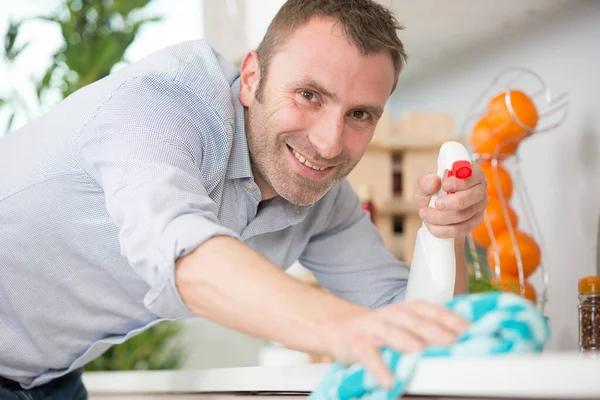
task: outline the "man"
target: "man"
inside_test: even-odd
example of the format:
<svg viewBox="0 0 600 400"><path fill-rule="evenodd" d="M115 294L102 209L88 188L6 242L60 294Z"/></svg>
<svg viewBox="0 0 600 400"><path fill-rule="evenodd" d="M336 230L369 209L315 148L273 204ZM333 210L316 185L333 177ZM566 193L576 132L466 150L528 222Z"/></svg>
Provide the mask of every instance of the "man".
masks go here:
<svg viewBox="0 0 600 400"><path fill-rule="evenodd" d="M202 41L184 43L160 51L73 94L45 116L3 139L0 144L0 229L3 245L0 249L0 397L9 398L19 390L53 392L61 398L86 396L77 371L108 348L163 320L200 316L235 330L285 344L294 349L332 356L339 361L363 363L380 383L389 387L392 377L377 353L382 345L409 353L432 343L449 344L466 328L466 322L445 308L417 302L402 302L409 270L388 252L345 178L362 157L406 57L396 34L397 22L383 7L369 0L290 0L279 10L258 50L247 53L239 72ZM485 180L477 167L469 180L445 179L441 187L457 192L439 199L436 209L427 207L430 195L439 189L441 182L435 175L424 175L416 184L415 202L435 236L457 238L457 294L467 290L463 248L465 235L481 221L486 201ZM284 270L297 260L312 271L326 291L311 288L286 275Z"/></svg>

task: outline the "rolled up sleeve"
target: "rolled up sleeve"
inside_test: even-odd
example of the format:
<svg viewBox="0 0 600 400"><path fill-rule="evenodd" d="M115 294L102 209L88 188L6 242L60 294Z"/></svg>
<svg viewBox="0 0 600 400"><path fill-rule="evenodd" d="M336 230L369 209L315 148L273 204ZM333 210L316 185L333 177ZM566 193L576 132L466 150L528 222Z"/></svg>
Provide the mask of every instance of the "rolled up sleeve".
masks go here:
<svg viewBox="0 0 600 400"><path fill-rule="evenodd" d="M337 188L337 194L331 197L332 204L324 207L331 210L328 214L328 219L325 228L311 238L299 260L302 265L313 272L320 285L337 295L347 300L360 305L373 308L403 300L409 273L408 266L397 259L386 247L376 228L371 222L369 216L360 206L359 200L348 182L344 181Z"/></svg>
<svg viewBox="0 0 600 400"><path fill-rule="evenodd" d="M100 109L93 119L82 131L78 138L77 147L81 166L102 188L108 214L118 229L122 255L150 287L144 299L145 306L159 317L178 318L193 315L181 299L175 284L175 260L188 254L205 241L216 236L239 237L236 233L218 223L218 207L208 194L201 170L203 151L201 138L204 133L194 118L196 112L189 109L202 107L201 101L184 92L174 97L170 83L155 77L136 78L122 85ZM198 103L189 107L194 100Z"/></svg>

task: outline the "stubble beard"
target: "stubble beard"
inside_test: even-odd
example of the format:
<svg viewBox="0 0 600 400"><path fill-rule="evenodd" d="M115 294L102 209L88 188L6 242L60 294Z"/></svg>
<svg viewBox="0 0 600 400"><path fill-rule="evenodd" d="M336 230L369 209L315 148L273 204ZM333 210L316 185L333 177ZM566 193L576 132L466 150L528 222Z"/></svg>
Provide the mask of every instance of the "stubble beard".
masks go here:
<svg viewBox="0 0 600 400"><path fill-rule="evenodd" d="M301 133L288 133L276 134L268 130L268 123L261 105L254 105L252 110L248 109L247 116L246 134L252 167L256 180L261 180L272 188L280 196L291 203L298 206L308 206L318 201L333 187L348 175L357 162L352 162L346 158L337 163L334 170L325 179L317 181L298 174L289 167L287 159L289 150L286 143L294 143L294 137L299 137Z"/></svg>

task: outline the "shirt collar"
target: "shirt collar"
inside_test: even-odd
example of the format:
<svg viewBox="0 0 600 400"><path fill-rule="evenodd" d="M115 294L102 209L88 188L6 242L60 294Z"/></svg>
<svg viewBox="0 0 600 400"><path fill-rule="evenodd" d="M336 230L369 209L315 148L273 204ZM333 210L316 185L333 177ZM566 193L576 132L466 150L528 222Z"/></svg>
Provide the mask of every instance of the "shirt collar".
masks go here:
<svg viewBox="0 0 600 400"><path fill-rule="evenodd" d="M245 130L244 111L244 106L239 102L240 80L239 75L232 85L232 102L234 106L235 113L235 117L233 137L232 148L226 177L230 179L253 178L250 159Z"/></svg>

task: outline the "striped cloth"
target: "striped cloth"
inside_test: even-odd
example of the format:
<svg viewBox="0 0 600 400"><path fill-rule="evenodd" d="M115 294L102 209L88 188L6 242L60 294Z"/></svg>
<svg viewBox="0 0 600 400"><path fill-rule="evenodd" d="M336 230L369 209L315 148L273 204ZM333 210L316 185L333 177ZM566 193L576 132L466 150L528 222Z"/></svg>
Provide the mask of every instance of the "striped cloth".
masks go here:
<svg viewBox="0 0 600 400"><path fill-rule="evenodd" d="M452 345L443 347L431 346L422 351L409 354L402 354L388 348L381 349L384 361L395 375L395 384L391 390L382 389L365 369L359 364L344 366L339 363L335 364L309 398L314 400L329 399L367 399L372 400L395 399L402 396L420 359L430 357L448 357L477 356L512 353L540 353L550 336L549 326L546 320L529 301L515 294L495 292L458 296L450 301L446 306L473 323Z"/></svg>

